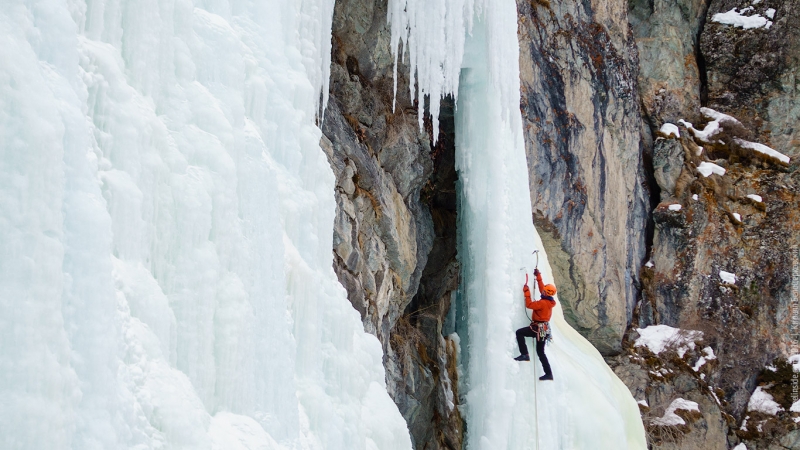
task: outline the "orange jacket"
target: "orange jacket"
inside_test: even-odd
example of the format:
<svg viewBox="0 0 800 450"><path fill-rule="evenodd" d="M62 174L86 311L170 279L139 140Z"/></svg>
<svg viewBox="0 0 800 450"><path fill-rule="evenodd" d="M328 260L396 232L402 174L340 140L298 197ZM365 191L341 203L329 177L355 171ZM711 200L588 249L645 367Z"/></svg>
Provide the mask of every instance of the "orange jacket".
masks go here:
<svg viewBox="0 0 800 450"><path fill-rule="evenodd" d="M532 310L532 321L545 322L550 320L552 313L552 309L556 304L555 300L550 296L542 295L541 299L537 301L532 301L530 290L526 283L523 287L523 291L525 298L525 304L527 308ZM540 274L535 277L539 288L539 292L542 292L544 285Z"/></svg>

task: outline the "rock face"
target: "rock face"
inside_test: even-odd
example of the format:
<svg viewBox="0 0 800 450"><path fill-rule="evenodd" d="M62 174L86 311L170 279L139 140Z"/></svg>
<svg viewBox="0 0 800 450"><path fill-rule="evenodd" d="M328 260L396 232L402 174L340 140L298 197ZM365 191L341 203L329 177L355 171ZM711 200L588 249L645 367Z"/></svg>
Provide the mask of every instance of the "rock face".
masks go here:
<svg viewBox="0 0 800 450"><path fill-rule="evenodd" d="M654 141L645 145L645 157L651 157L653 176L660 192L660 202L653 211L654 231L650 262L642 269L643 289L632 327L662 324L705 332L703 344L713 349L718 360L698 372L692 369L700 355L644 355L631 344L638 335L632 328L624 345L627 355L608 360L620 377L660 415L665 403L678 396L698 402L703 418L668 432L653 425L648 410L643 413L654 448L729 448L743 441L750 448L795 448L790 430L794 428L789 412L770 417L748 409L748 402L758 383L777 396L777 386L791 383L788 379L773 383L767 366L793 353L791 331L792 273L800 240L796 126L797 110L795 77L800 46L797 27L785 28L797 20L797 12L782 1L741 2L712 0L708 6L700 2L630 2L630 16L640 53L639 87L643 106L643 118ZM751 7L744 15L774 16L770 28L743 29L713 21L714 14ZM763 144L794 158L788 164L754 151L748 141ZM669 137L658 130L666 122L677 124L680 119L688 120L680 126L680 137ZM714 175L701 173L711 162L720 167ZM735 284L722 278L722 271L736 274ZM782 397L779 402L787 412L792 402Z"/></svg>
<svg viewBox="0 0 800 450"><path fill-rule="evenodd" d="M699 145L682 128L682 138L667 142L661 137L655 147L679 148L684 163L672 193L654 210L655 230L651 266L643 269L644 289L642 302L636 312L639 325L666 324L683 329L704 331L703 345L711 346L717 358L715 364L706 366L699 372L690 369L700 359L698 354L654 358L629 349L630 358L640 369L624 367L632 362L614 360L615 372L636 392L642 393L652 407L679 397L698 402L704 419L668 440L659 440L655 448L723 448L745 436L739 429L746 415L747 403L757 383L757 376L778 357L786 355L791 330L787 315L791 298L792 259L797 253L787 252L786 248L797 248L800 235L798 211L799 204L797 177L778 164L766 164L756 155L734 154L722 146L708 153L698 154ZM709 157L726 170L725 174L705 176L695 169ZM731 284L720 275L722 271L734 273L737 281ZM643 369L646 384L630 374ZM747 194L758 194L762 201L749 198ZM631 331L629 343L639 335ZM662 431L655 427L648 427L656 433ZM725 142L732 134L720 139Z"/></svg>
<svg viewBox="0 0 800 450"><path fill-rule="evenodd" d="M336 192L338 211L334 232L335 269L355 308L361 313L366 329L386 344L391 329L417 291L420 277L432 244L432 225L429 212L420 201L420 192L433 170L429 137L418 129L415 107L400 88L396 113L392 113L393 89L392 72L393 58L390 53L388 32L374 16L381 12L372 1L337 2L334 17L334 41L331 74L331 98L321 127L329 145L328 154L338 182Z"/></svg>
<svg viewBox="0 0 800 450"><path fill-rule="evenodd" d="M408 67L399 66L397 96L394 106L393 56L391 52L385 0L341 0L336 2L333 21L333 46L330 99L322 125L324 135L322 143L337 179L336 199L338 207L334 230L334 269L352 304L361 314L365 329L378 337L384 347L387 389L408 422L415 448L461 448L463 424L456 406L458 402L455 345L442 334L451 294L457 287L458 268L455 256L455 180L452 120L452 101L443 101L442 125L437 147L432 145L430 130L420 131L417 119L417 104L408 98Z"/></svg>
<svg viewBox="0 0 800 450"><path fill-rule="evenodd" d="M704 72L699 68L704 64L698 43L700 32L705 21L708 0L628 0L628 16L639 54L639 68L638 83L645 120L654 129L658 129L663 121L674 122L681 118L692 120L698 115L703 90ZM650 136L650 128L643 131Z"/></svg>
<svg viewBox="0 0 800 450"><path fill-rule="evenodd" d="M800 155L799 127L800 7L788 0L645 0L581 2L518 0L522 111L535 223L544 241L568 321L608 357L607 361L640 401L652 449L727 449L744 442L748 449L800 448L790 392L792 370L781 358L800 352L790 336L800 331L800 304L793 303L792 283L800 283L800 183L796 160ZM339 206L334 231L335 270L367 330L379 337L386 353L387 387L408 423L416 449L461 449L465 430L458 409L456 343L448 336L455 326L446 319L458 287L456 211L452 99L442 99L439 142L434 147L429 122L423 132L418 129L417 104L408 97L408 67L400 66L395 109L386 0L338 0L335 7L331 99L323 121L323 143L338 181L336 197ZM658 323L704 332L694 348L680 353L673 347L658 355L634 344L638 328ZM770 27L743 29L713 21L715 14L734 9L770 18ZM747 405L758 384L784 409L773 416ZM675 425L661 422L677 397L697 404L697 409L674 409ZM764 144L792 158L789 163L754 151L751 143ZM665 122L678 125L679 136L660 131ZM701 365L707 347L717 357ZM716 122L718 133L703 128Z"/></svg>
<svg viewBox="0 0 800 450"><path fill-rule="evenodd" d="M645 255L645 232L649 202L640 150L641 124L637 86L637 51L626 19L626 4L623 0L597 3L560 1L518 1L522 97L521 102L535 223L545 245L567 320L605 354L617 354L637 298L638 269Z"/></svg>
<svg viewBox="0 0 800 450"><path fill-rule="evenodd" d="M712 0L708 12L708 19L700 40L701 49L706 63L708 86L708 106L737 117L759 142L765 142L791 156L800 156L800 129L797 125L800 120L800 36L800 9L795 1L785 0L770 0L757 3L726 0ZM726 12L736 7L739 11L750 6L754 9L745 14L758 14L765 18L771 17L769 28L743 29L715 22L713 14Z"/></svg>

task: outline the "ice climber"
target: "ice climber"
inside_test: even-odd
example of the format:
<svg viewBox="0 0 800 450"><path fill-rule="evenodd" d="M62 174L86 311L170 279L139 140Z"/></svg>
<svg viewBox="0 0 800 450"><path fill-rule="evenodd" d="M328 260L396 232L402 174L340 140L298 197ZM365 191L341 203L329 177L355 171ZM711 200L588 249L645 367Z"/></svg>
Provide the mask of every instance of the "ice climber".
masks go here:
<svg viewBox="0 0 800 450"><path fill-rule="evenodd" d="M525 341L525 337L534 337L536 342L536 352L544 370L544 375L538 379L543 380L554 380L549 362L545 354L545 344L550 338L551 334L549 322L552 314L552 309L556 304L554 297L557 288L552 284L544 285L539 271L535 268L534 273L541 294L541 299L537 301L532 301L530 290L527 283L523 286L526 307L532 310L531 322L529 326L521 328L516 331L516 337L521 354L514 360L521 361L531 361Z"/></svg>

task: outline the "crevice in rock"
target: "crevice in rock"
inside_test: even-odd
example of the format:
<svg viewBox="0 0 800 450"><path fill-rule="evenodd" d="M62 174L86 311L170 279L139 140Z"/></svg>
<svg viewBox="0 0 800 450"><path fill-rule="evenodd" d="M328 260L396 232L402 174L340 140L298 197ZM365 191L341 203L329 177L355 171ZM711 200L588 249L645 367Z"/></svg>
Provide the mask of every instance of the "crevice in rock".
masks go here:
<svg viewBox="0 0 800 450"><path fill-rule="evenodd" d="M701 106L706 106L708 103L708 78L705 58L701 48L700 41L701 36L705 28L708 10L712 0L705 0L697 31L695 38L695 57L698 69L699 80L700 102Z"/></svg>
<svg viewBox="0 0 800 450"><path fill-rule="evenodd" d="M456 406L458 399L455 343L445 336L446 321L459 281L459 266L456 258L457 244L457 200L456 193L454 99L449 96L441 100L439 137L430 155L434 167L433 174L421 190L420 201L429 208L434 230L433 244L421 277L418 290L392 333L392 348L399 353L404 379L395 399L408 423L414 445L418 449L462 449L464 424ZM425 129L431 133L430 119L426 117Z"/></svg>

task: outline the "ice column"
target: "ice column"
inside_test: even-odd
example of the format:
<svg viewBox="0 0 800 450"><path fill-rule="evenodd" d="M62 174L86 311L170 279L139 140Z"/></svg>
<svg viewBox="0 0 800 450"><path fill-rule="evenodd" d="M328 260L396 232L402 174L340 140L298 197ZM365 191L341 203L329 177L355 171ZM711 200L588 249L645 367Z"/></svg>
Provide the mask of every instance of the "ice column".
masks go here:
<svg viewBox="0 0 800 450"><path fill-rule="evenodd" d="M528 324L521 289L526 272L534 270L533 249L540 249L539 268L547 281L553 278L542 244L532 222L528 175L519 109L519 78L516 3L512 0L441 1L429 8L411 0L399 0L392 3L392 30L400 30L413 64L416 60L420 93L434 95L457 89L456 124L456 162L459 173L459 258L463 267L462 290L455 314L460 322L457 328L462 348L462 365L466 374L459 389L466 401L467 449L505 449L646 448L644 430L637 405L625 385L613 374L596 350L564 321L560 306L554 310L552 322L554 343L546 347L555 376L554 382L539 382L540 363L518 363L512 359L517 353L514 330ZM461 61L460 79L453 79L452 61ZM420 38L437 32L446 34L447 39ZM460 27L466 37L462 42L454 37ZM426 27L443 27L445 31L430 30Z"/></svg>

